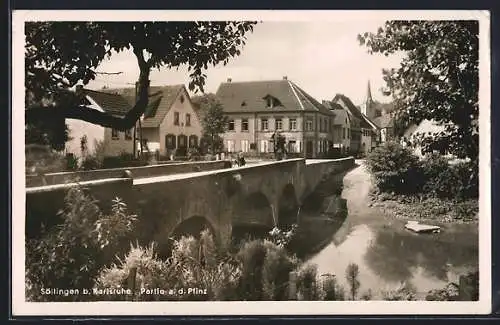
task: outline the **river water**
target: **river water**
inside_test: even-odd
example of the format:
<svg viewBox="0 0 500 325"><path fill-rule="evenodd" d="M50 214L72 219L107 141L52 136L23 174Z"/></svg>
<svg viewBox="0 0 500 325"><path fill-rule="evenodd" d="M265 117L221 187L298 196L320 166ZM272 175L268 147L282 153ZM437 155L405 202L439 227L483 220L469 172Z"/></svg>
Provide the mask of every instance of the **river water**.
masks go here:
<svg viewBox="0 0 500 325"><path fill-rule="evenodd" d="M442 232L435 234L417 234L404 229L404 221L391 219L375 208L368 206L368 195L370 180L367 172L361 164L345 176L342 197L347 200L348 216L329 244L307 261L317 265L319 274L334 274L338 282L348 289L345 271L349 263L356 263L359 267L360 295L371 289L374 299L379 298L382 291L396 289L404 283L410 283L417 291L417 299L424 299L429 290L443 288L449 281L458 282L459 275L478 270L478 235L477 224L436 224L442 227Z"/></svg>

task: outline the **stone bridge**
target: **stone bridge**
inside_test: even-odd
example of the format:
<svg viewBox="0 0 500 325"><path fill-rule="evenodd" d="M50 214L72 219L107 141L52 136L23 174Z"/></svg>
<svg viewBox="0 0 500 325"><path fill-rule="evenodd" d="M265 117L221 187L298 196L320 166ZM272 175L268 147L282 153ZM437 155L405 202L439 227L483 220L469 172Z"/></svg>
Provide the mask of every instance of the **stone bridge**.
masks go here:
<svg viewBox="0 0 500 325"><path fill-rule="evenodd" d="M141 242L156 241L159 247L167 247L171 238L186 234L195 234L207 228L212 232L219 243L227 245L235 228L258 226L269 229L274 226L284 227L296 222L299 214L299 208L322 181L336 174L342 173L354 166L354 158L331 160L316 160L294 159L257 164L252 166L140 178L118 178L89 181L78 183L88 189L104 210L108 209L113 198L117 196L123 198L131 212L137 214L139 219L134 236ZM78 185L74 183L26 188L26 234L28 238L36 235L41 223L48 224L56 223L56 211L62 207L64 195L68 187Z"/></svg>

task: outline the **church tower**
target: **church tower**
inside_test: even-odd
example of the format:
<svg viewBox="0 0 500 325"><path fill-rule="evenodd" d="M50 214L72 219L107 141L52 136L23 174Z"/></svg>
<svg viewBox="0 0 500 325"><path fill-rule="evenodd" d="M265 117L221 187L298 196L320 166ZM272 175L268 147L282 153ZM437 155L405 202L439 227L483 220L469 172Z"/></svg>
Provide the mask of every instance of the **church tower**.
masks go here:
<svg viewBox="0 0 500 325"><path fill-rule="evenodd" d="M371 94L371 90L370 81L368 81L367 88L367 93L365 103L364 102L362 106L361 104L362 112L362 113L368 117L369 118L374 118L373 105L374 104L373 99Z"/></svg>

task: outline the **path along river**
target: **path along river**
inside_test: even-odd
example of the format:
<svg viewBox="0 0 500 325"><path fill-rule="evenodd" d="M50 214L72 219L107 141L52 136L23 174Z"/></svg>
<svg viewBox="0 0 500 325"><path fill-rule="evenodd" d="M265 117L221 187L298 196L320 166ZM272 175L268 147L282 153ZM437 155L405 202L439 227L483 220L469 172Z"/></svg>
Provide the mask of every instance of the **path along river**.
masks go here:
<svg viewBox="0 0 500 325"><path fill-rule="evenodd" d="M417 299L423 299L429 290L443 288L448 281L458 281L459 275L476 270L478 266L478 224L436 224L442 227L442 232L437 234L416 234L403 229L405 221L391 218L375 207L369 207L369 192L371 185L370 177L362 161L357 161L357 166L345 175L342 197L347 200L348 217L334 236L332 241L318 253L311 257L308 261L317 265L319 274L335 274L338 281L348 289L344 271L349 263L356 263L359 267L360 294L371 290L375 298L380 297L380 291L399 288L401 283L409 282L417 289Z"/></svg>

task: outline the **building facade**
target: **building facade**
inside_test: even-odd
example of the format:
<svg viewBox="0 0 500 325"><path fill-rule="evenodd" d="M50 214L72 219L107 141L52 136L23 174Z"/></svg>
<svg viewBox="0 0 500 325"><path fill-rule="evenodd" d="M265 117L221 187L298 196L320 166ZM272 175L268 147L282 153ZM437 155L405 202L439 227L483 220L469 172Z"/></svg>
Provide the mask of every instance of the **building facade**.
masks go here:
<svg viewBox="0 0 500 325"><path fill-rule="evenodd" d="M244 82L234 82L230 79L219 86L216 96L221 103L225 113L229 120L227 130L223 137L225 150L230 153L237 152L265 154L274 152L273 135L277 132L286 138L286 149L288 153L303 157L313 158L326 156L333 144L333 126L334 114L291 81L285 77L281 80Z"/></svg>
<svg viewBox="0 0 500 325"><path fill-rule="evenodd" d="M134 128L124 131L114 130L81 120L71 119L66 119L67 126L68 124L70 140L66 142L65 148L65 152L81 159L88 155L94 154L98 146L105 156L116 156L125 153L130 154L134 153L134 145L133 138ZM100 112L104 112L119 117L124 116L132 107L124 98L119 95L86 89L78 86L76 91L83 104Z"/></svg>
<svg viewBox="0 0 500 325"><path fill-rule="evenodd" d="M137 123L135 136L137 143L136 150L140 151L142 146L142 150L147 152L158 153L163 156L168 158L173 155L180 156L186 156L190 148L198 148L202 132L201 122L193 107L189 94L184 85L171 85L167 86L160 86L150 87L149 103L144 114ZM105 91L121 95L131 104L135 103L135 88L125 88L123 89L109 89Z"/></svg>

